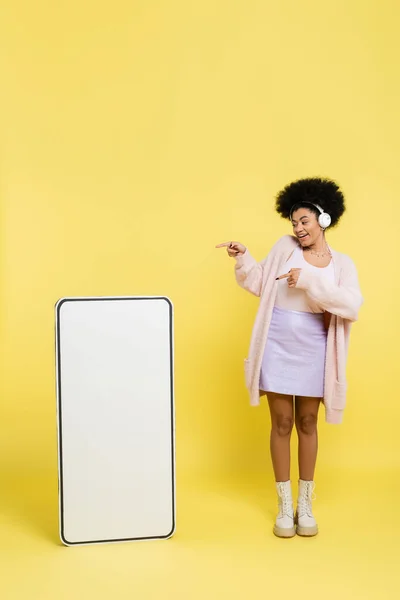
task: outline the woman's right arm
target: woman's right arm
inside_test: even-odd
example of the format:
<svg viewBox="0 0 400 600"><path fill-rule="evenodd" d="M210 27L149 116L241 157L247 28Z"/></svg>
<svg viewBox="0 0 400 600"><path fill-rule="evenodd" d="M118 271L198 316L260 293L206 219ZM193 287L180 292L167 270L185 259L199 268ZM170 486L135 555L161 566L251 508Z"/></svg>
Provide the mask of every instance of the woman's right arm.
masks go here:
<svg viewBox="0 0 400 600"><path fill-rule="evenodd" d="M239 242L232 241L223 243L217 245L216 248L226 248L229 257L236 259L235 270L236 279L239 285L253 294L257 296L261 295L262 280L263 272L263 263L258 263L250 254L247 248Z"/></svg>
<svg viewBox="0 0 400 600"><path fill-rule="evenodd" d="M259 263L251 255L247 248L244 253L236 255L235 273L236 281L240 286L256 296L260 297L262 288L263 272L265 260Z"/></svg>
<svg viewBox="0 0 400 600"><path fill-rule="evenodd" d="M271 269L271 261L277 252L287 252L289 257L294 249L293 236L282 236L275 244L267 255L261 262L257 262L245 246L238 242L228 242L220 244L215 247L219 248L226 247L229 256L236 259L235 270L235 275L237 282L240 286L256 296L260 297L266 274L265 271Z"/></svg>

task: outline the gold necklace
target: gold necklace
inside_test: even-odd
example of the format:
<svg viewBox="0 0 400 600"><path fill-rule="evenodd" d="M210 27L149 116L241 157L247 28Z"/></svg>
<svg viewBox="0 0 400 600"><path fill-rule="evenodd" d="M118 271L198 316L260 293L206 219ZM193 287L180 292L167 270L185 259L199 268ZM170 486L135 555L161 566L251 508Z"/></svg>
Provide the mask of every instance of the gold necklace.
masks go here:
<svg viewBox="0 0 400 600"><path fill-rule="evenodd" d="M317 252L311 249L308 250L310 254L311 254L317 257L318 258L322 258L328 255L331 255L330 249L329 249L328 245L326 245L326 249L323 251Z"/></svg>

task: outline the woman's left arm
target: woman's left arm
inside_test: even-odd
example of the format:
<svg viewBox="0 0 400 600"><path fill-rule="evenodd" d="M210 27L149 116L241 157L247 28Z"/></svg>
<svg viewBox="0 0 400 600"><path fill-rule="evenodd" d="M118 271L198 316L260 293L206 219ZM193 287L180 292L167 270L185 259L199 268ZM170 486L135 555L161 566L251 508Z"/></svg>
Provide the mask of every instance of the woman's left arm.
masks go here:
<svg viewBox="0 0 400 600"><path fill-rule="evenodd" d="M301 268L297 282L296 287L305 290L308 295L321 306L324 310L354 322L358 319L358 313L360 308L363 303L363 298L360 290L356 268L352 260L348 256L345 267L342 271L340 281L338 285L315 273Z"/></svg>

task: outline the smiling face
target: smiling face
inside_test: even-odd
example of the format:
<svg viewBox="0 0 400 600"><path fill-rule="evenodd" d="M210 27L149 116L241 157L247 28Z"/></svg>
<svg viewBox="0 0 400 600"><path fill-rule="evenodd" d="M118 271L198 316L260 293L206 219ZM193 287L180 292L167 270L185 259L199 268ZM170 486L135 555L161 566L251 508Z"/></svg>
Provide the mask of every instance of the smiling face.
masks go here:
<svg viewBox="0 0 400 600"><path fill-rule="evenodd" d="M293 232L299 240L300 244L304 247L312 246L319 242L323 237L323 231L320 226L316 215L313 211L307 208L299 208L293 212L292 217Z"/></svg>

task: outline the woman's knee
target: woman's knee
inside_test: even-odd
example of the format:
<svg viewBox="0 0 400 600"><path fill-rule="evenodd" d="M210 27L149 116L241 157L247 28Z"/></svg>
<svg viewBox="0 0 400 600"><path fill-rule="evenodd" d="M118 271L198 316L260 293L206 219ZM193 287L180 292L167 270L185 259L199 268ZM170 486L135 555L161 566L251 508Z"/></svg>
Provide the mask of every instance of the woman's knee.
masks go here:
<svg viewBox="0 0 400 600"><path fill-rule="evenodd" d="M288 415L280 415L282 414L276 416L273 423L273 428L279 436L283 437L288 436L291 434L293 428L294 422L292 417Z"/></svg>
<svg viewBox="0 0 400 600"><path fill-rule="evenodd" d="M311 413L308 414L304 414L299 416L296 420L296 427L298 432L304 435L312 435L316 433L317 427L317 415Z"/></svg>

